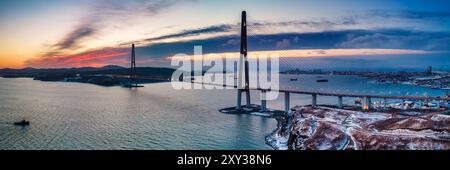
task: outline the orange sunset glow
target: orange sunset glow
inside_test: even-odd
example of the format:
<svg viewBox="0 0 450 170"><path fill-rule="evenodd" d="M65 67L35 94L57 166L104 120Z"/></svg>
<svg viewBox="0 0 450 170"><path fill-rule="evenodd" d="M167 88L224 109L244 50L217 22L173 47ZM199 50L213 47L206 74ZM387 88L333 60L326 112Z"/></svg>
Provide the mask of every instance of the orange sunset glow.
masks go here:
<svg viewBox="0 0 450 170"><path fill-rule="evenodd" d="M271 1L257 5L249 2L242 3L240 7L232 6L227 7L221 2L173 1L150 1L146 3L138 3L134 1L84 1L76 3L71 1L53 1L47 5L43 3L4 2L4 14L0 19L0 68L22 68L26 67L47 68L80 67L91 66L98 67L108 65L128 66L131 43L137 46L137 62L142 66L168 67L172 56L182 53L192 55L194 46L203 46L205 58L217 56L235 55L239 50L239 13L244 6L249 14L248 26L250 55L269 54L278 54L282 57L291 58L316 58L327 57L344 58L348 56L356 56L387 59L391 56L406 55L432 55L446 53L450 49L447 44L450 30L434 14L420 13L405 10L379 11L357 4L359 10L350 12L353 8L338 5L325 11L330 11L324 14L310 9L323 8L314 2L305 2L299 7L298 2L287 1L281 4L290 4L281 9L275 8L270 14L259 9L276 5ZM294 13L303 12L297 15L286 15L288 11ZM301 6L306 10L298 10Z"/></svg>

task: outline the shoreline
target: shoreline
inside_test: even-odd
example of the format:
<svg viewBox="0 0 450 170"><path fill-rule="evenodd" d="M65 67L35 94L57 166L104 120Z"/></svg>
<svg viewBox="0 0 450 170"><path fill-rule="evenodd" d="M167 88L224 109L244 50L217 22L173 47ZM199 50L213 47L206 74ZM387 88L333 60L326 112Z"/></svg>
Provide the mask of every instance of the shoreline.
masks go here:
<svg viewBox="0 0 450 170"><path fill-rule="evenodd" d="M9 79L18 79L22 78L31 79L36 81L49 82L62 82L66 83L67 82L73 82L78 83L91 84L96 85L104 87L123 86L128 82L129 82L129 78L117 78L113 76L106 75L102 75L100 76L93 76L92 78L82 79L67 78L67 77L63 79L52 79L50 80L46 79L42 79L34 77L22 76L8 77L0 76L0 78ZM170 82L170 80L154 79L136 79L136 80L139 84L149 84L153 83Z"/></svg>

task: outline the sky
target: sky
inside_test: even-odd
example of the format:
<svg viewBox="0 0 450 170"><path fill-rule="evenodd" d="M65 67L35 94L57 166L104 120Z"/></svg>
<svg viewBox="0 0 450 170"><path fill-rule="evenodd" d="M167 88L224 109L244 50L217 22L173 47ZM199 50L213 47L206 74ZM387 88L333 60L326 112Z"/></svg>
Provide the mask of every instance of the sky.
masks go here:
<svg viewBox="0 0 450 170"><path fill-rule="evenodd" d="M45 68L79 67L113 65L127 66L129 62L130 47L132 43L136 44L137 66L146 66L169 67L171 57L179 53L193 54L194 45L202 45L204 54L218 54L237 53L239 49L239 28L241 11L245 10L248 14L249 50L255 53L267 52L280 54L285 67L316 68L333 68L337 69L358 68L389 69L394 68L419 69L431 64L434 68L450 69L450 1L444 0L266 0L126 0L29 0L25 1L9 0L1 0L0 5L0 68L22 68L26 67Z"/></svg>

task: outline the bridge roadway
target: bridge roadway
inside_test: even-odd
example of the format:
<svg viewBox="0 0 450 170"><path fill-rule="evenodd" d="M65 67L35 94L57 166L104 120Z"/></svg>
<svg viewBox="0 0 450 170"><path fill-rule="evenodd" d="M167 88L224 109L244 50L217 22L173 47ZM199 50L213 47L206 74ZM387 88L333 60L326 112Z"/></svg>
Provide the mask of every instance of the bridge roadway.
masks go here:
<svg viewBox="0 0 450 170"><path fill-rule="evenodd" d="M427 100L445 100L449 101L450 97L432 96L403 96L383 95L377 95L357 94L340 93L324 92L312 91L292 90L286 90L280 89L276 90L257 88L252 88L249 90L256 91L277 91L283 93L300 94L304 94L326 96L347 97L360 98L369 97L367 98L392 99L400 99ZM208 83L196 82L192 82L192 83L208 85L227 87L231 87L232 88L237 89L237 86L229 85L218 84Z"/></svg>
<svg viewBox="0 0 450 170"><path fill-rule="evenodd" d="M389 99L401 99L408 100L406 99L419 100L445 100L449 101L450 97L448 96L445 97L441 96L406 96L384 95L380 95L358 94L340 93L324 92L314 91L292 90L286 90L280 89L276 90L257 88L252 88L249 90L256 91L277 91L282 93L303 94L315 95L326 96L347 97L360 98L369 97L367 98ZM199 82L194 82L196 81L190 83L218 86L227 87L237 89L237 86L231 85L218 84ZM171 81L169 80L164 78L147 76L139 76L138 79L158 80L165 81ZM119 77L121 76L116 76Z"/></svg>
<svg viewBox="0 0 450 170"><path fill-rule="evenodd" d="M270 91L277 91L284 94L285 112L289 112L290 108L290 94L306 94L312 96L312 100L311 104L313 107L317 106L317 96L334 96L338 98L338 102L337 106L342 109L343 105L343 97L363 98L361 106L363 110L369 110L372 108L372 104L371 99L384 99L384 108L388 107L387 106L387 99L413 100L428 101L434 100L437 101L450 101L450 96L408 96L386 95L360 94L340 93L327 92L313 91L297 90L276 89L249 88L253 91L259 91L263 94ZM234 89L238 89L236 85L231 85L219 84L200 82L191 81L190 83L195 84L199 84L217 86L229 88ZM162 77L144 76L138 76L138 79L147 79L156 80L171 81ZM262 110L267 110L267 100L261 100L261 106ZM237 100L237 105L239 109L241 104L240 100ZM189 83L188 81L184 83Z"/></svg>
<svg viewBox="0 0 450 170"><path fill-rule="evenodd" d="M361 98L365 99L362 102L362 110L371 110L371 99L375 98L378 99L384 99L384 107L386 109L387 99L416 100L431 101L429 100L446 101L450 101L449 96L408 96L403 96L381 95L355 94L341 93L324 92L312 91L292 90L288 90L278 89L277 90L257 88L250 88L250 90L255 91L260 91L264 94L269 91L276 91L285 94L285 112L289 112L290 108L290 94L305 94L312 95L312 105L314 108L317 104L317 96L334 96L338 97L338 107L341 108L343 107L343 97ZM232 85L218 84L209 83L197 82L192 81L191 83L206 85L218 86L230 88L237 89L237 86ZM267 110L267 100L261 100L261 106L262 110ZM240 100L238 100L237 105L239 106L241 105Z"/></svg>

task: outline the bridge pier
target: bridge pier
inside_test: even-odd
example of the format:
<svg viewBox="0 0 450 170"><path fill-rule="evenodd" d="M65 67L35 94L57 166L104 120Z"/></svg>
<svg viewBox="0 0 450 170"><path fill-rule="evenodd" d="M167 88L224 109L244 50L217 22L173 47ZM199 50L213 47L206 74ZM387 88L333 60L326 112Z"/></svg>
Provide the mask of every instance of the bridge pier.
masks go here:
<svg viewBox="0 0 450 170"><path fill-rule="evenodd" d="M317 94L312 94L312 106L314 109L317 105Z"/></svg>
<svg viewBox="0 0 450 170"><path fill-rule="evenodd" d="M266 95L266 91L264 90L262 90L261 95L262 95L261 98L262 96L261 105L261 110L262 112L266 112L267 110L267 104Z"/></svg>
<svg viewBox="0 0 450 170"><path fill-rule="evenodd" d="M338 108L343 108L343 96L338 96Z"/></svg>
<svg viewBox="0 0 450 170"><path fill-rule="evenodd" d="M402 102L402 108L403 110L407 110L406 104L405 103L405 99L403 99Z"/></svg>
<svg viewBox="0 0 450 170"><path fill-rule="evenodd" d="M236 90L238 91L237 98L237 109L240 110L242 106L241 105L242 94L241 89Z"/></svg>
<svg viewBox="0 0 450 170"><path fill-rule="evenodd" d="M285 110L286 114L289 114L290 108L290 93L289 92L285 92Z"/></svg>
<svg viewBox="0 0 450 170"><path fill-rule="evenodd" d="M370 110L371 108L371 98L366 96L365 95L363 102L362 109L365 110Z"/></svg>
<svg viewBox="0 0 450 170"><path fill-rule="evenodd" d="M250 91L251 90L246 90L246 105L247 107L251 107Z"/></svg>
<svg viewBox="0 0 450 170"><path fill-rule="evenodd" d="M384 98L384 100L383 109L386 110L387 108L387 98Z"/></svg>

